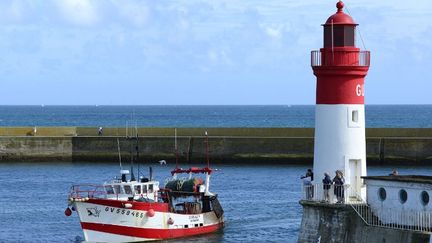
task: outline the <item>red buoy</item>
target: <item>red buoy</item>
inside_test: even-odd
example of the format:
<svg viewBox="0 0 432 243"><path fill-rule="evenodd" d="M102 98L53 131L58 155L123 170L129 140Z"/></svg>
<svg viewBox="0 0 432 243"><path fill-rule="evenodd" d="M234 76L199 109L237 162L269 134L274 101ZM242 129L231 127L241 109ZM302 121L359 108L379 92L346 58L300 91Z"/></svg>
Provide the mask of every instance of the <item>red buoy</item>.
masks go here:
<svg viewBox="0 0 432 243"><path fill-rule="evenodd" d="M65 213L66 216L71 216L72 212L72 211L68 206L67 208L64 213Z"/></svg>
<svg viewBox="0 0 432 243"><path fill-rule="evenodd" d="M153 209L149 209L146 214L148 217L153 217L155 215L155 211Z"/></svg>

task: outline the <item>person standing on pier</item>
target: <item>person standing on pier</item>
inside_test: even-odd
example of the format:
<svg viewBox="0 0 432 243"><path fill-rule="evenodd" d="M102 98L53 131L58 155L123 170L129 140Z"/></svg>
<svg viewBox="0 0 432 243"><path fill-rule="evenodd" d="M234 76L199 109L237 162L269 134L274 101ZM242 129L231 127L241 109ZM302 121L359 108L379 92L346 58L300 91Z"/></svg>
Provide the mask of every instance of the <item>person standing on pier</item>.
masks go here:
<svg viewBox="0 0 432 243"><path fill-rule="evenodd" d="M301 179L303 179L307 177L310 177L310 180L313 181L314 180L314 176L312 170L313 169L308 169L305 175L306 176L301 176Z"/></svg>
<svg viewBox="0 0 432 243"><path fill-rule="evenodd" d="M324 179L322 180L323 184L324 196L324 200L325 202L329 202L330 200L329 194L329 190L331 187L332 181L328 173L326 171L324 174Z"/></svg>
<svg viewBox="0 0 432 243"><path fill-rule="evenodd" d="M314 194L314 185L312 184L313 178L313 173L311 169L308 169L305 175L306 176L301 176L302 181L303 179L303 184L306 194L306 199L309 200L313 198Z"/></svg>
<svg viewBox="0 0 432 243"><path fill-rule="evenodd" d="M344 187L345 179L344 179L342 171L338 170L336 171L336 175L333 180L333 181L335 185L334 190L334 194L336 195L337 199L337 203L342 203L344 200Z"/></svg>

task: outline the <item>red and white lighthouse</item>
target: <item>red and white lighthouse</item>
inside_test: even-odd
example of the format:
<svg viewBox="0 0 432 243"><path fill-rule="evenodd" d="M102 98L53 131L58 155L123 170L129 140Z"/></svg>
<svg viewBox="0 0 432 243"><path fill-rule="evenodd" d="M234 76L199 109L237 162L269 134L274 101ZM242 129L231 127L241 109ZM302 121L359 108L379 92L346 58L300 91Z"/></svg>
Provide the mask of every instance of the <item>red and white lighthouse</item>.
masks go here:
<svg viewBox="0 0 432 243"><path fill-rule="evenodd" d="M315 125L314 170L316 183L320 183L325 171L333 175L336 170L343 171L345 179L345 184L349 186L349 196L360 196L365 199L365 192L361 187L361 176L366 176L366 153L365 130L364 89L364 79L368 71L370 62L370 52L361 50L355 46L356 32L356 24L351 17L343 12L344 3L340 1L336 4L337 12L328 18L324 26L324 47L317 51L311 51L311 63L314 75L317 77L316 98Z"/></svg>

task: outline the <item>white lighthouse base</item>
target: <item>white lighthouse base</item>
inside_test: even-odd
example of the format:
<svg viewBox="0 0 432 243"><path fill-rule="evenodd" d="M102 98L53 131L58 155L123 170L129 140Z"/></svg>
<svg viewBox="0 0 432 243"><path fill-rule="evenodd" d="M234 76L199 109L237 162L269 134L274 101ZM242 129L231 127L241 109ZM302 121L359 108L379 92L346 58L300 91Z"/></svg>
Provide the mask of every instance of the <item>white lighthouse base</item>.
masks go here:
<svg viewBox="0 0 432 243"><path fill-rule="evenodd" d="M336 169L342 171L344 175L347 195L344 197L360 197L365 201L366 193L365 189L362 185L362 181L361 176L366 176L366 152L365 129L365 120L364 105L349 105L345 104L339 105L328 105L316 104L315 123L315 131L314 164L313 168L314 176L314 184L322 183L324 176L324 172L329 173L330 177L334 178Z"/></svg>

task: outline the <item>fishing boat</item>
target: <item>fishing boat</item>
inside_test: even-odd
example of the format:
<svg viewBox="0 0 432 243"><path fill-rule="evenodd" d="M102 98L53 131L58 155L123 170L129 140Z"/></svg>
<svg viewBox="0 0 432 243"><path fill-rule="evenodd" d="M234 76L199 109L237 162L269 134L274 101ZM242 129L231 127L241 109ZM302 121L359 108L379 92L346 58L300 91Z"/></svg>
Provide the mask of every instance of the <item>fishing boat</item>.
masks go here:
<svg viewBox="0 0 432 243"><path fill-rule="evenodd" d="M150 241L184 237L214 232L222 228L224 224L224 212L218 200L217 195L209 191L211 174L215 171L209 165L208 154L207 157L207 167L193 167L186 169L179 168L176 158L176 167L171 172L171 176L166 182L164 188L160 188L159 182L153 179L151 166L148 177L140 177L137 181L134 177L132 166L131 171L120 169L120 177L100 185L72 185L68 199L68 206L65 211L65 216L70 216L74 210L78 215L84 235L86 241L97 242L131 242ZM207 150L208 152L208 139L206 135Z"/></svg>

